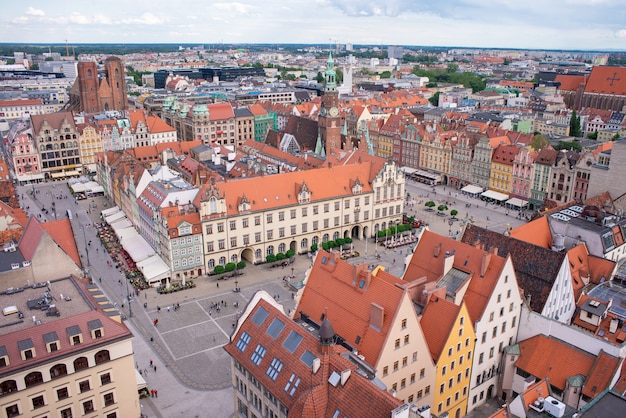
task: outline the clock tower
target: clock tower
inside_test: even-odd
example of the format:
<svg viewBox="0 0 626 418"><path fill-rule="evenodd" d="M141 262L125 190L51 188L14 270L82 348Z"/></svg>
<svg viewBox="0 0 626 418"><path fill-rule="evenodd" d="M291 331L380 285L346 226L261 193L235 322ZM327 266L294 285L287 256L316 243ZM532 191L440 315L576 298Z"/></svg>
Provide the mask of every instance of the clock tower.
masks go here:
<svg viewBox="0 0 626 418"><path fill-rule="evenodd" d="M327 157L334 150L341 150L341 128L338 104L339 104L337 87L336 82L336 73L334 67L334 63L330 52L325 72L325 82L324 91L321 102L321 106L318 117L319 137L322 143Z"/></svg>

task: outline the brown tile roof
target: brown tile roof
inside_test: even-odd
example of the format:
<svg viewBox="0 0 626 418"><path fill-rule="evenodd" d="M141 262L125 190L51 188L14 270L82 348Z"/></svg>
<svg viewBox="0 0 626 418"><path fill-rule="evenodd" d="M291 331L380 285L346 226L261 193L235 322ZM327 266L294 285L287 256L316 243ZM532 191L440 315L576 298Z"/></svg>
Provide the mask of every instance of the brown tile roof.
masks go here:
<svg viewBox="0 0 626 418"><path fill-rule="evenodd" d="M454 327L455 322L463 305L457 305L440 297L433 297L426 306L422 315L421 324L430 353L436 364Z"/></svg>
<svg viewBox="0 0 626 418"><path fill-rule="evenodd" d="M42 105L43 103L42 99L18 99L16 100L1 100L0 103L0 107L10 107L23 106Z"/></svg>
<svg viewBox="0 0 626 418"><path fill-rule="evenodd" d="M601 350L594 363L585 382L583 390L583 395L593 398L611 386L613 379L620 370L621 359L608 354L602 350Z"/></svg>
<svg viewBox="0 0 626 418"><path fill-rule="evenodd" d="M496 149L492 158L492 163L497 163L512 166L514 160L516 156L520 150L520 147L513 145L499 145Z"/></svg>
<svg viewBox="0 0 626 418"><path fill-rule="evenodd" d="M50 362L56 359L64 359L71 353L92 350L100 346L104 348L113 341L130 338L132 334L125 325L110 318L101 312L93 310L83 313L54 320L40 325L5 334L0 337L0 345L5 347L11 363L3 368L2 373L16 372L24 368L32 368L43 362ZM36 354L32 359L22 360L18 342L30 340ZM55 332L58 338L58 351L48 352L44 339L44 335ZM70 345L67 328L77 326L82 336L82 342L78 345ZM92 338L88 322L99 320L103 329L103 337L96 339Z"/></svg>
<svg viewBox="0 0 626 418"><path fill-rule="evenodd" d="M234 118L234 112L232 107L230 103L225 102L221 103L216 103L207 105L209 112L209 117L211 121L220 120L224 120Z"/></svg>
<svg viewBox="0 0 626 418"><path fill-rule="evenodd" d="M595 361L595 356L580 349L570 345L552 337L548 337L544 335L537 335L526 340L519 342L520 356L514 365L538 378L542 379L547 377L552 385L561 390L565 389L566 379L577 375L588 376Z"/></svg>
<svg viewBox="0 0 626 418"><path fill-rule="evenodd" d="M18 245L19 248L25 260L32 260L34 254L44 232L44 229L39 221L34 217L30 217L28 221Z"/></svg>
<svg viewBox="0 0 626 418"><path fill-rule="evenodd" d="M33 129L33 135L37 135L39 132L43 123L46 121L50 124L53 129L57 129L61 127L62 123L66 120L71 125L75 126L73 116L71 112L55 112L57 113L52 113L40 115L31 115L31 122Z"/></svg>
<svg viewBox="0 0 626 418"><path fill-rule="evenodd" d="M585 93L592 93L623 96L626 96L626 67L604 66L593 66L585 87Z"/></svg>
<svg viewBox="0 0 626 418"><path fill-rule="evenodd" d="M580 86L580 84L585 84L588 76L582 75L558 74L555 78L555 82L561 83L559 89L566 91L576 91Z"/></svg>
<svg viewBox="0 0 626 418"><path fill-rule="evenodd" d="M550 249L552 246L553 240L547 216L542 216L532 221L514 228L510 231L510 237L545 248Z"/></svg>
<svg viewBox="0 0 626 418"><path fill-rule="evenodd" d="M251 211L260 211L279 207L292 206L297 206L298 202L297 197L300 190L305 184L312 193L312 201L322 201L339 196L349 195L354 181L359 180L363 185L363 192L367 193L372 191L369 180L371 162L365 162L361 164L351 164L329 168L323 168L283 173L252 178L243 178L231 181L215 183L216 187L226 199L226 212L228 216L238 214L240 200L245 196L251 204ZM206 196L210 185L205 185L197 195L193 205L200 208L200 200Z"/></svg>
<svg viewBox="0 0 626 418"><path fill-rule="evenodd" d="M70 222L68 218L65 218L54 221L49 221L41 224L42 227L60 247L78 266L81 266L80 258Z"/></svg>
<svg viewBox="0 0 626 418"><path fill-rule="evenodd" d="M551 395L551 393L548 381L544 378L543 378L530 385L527 389L523 391L521 395L523 402L522 402L525 409L528 410L528 405L532 404L540 398L545 398Z"/></svg>
<svg viewBox="0 0 626 418"><path fill-rule="evenodd" d="M308 417L331 417L338 409L342 416L359 416L377 418L391 415L391 411L400 405L401 401L375 386L363 376L356 372L356 366L344 357L347 352L342 346L322 347L315 336L289 318L270 301L271 297L263 291L264 296L257 298L258 294L252 299L258 302L245 308L249 313L240 324L224 349L280 401L289 411L289 416ZM345 383L331 384L328 380L333 373L339 374L350 369L350 374ZM320 359L320 367L315 373L302 359L306 353L310 356ZM273 380L267 372L276 358L284 365ZM251 358L259 344L267 351L256 365ZM286 390L293 375L301 381L291 396ZM302 340L292 348L287 348L284 343L290 336L299 336ZM269 326L282 324L274 338L268 331ZM243 346L240 341L245 332L248 343ZM256 314L266 314L262 322ZM362 408L365 403L368 407Z"/></svg>
<svg viewBox="0 0 626 418"><path fill-rule="evenodd" d="M530 306L536 312L542 312L560 268L566 256L566 252L557 252L510 237L470 224L464 232L461 241L471 245L481 245L487 250L494 248L501 257L511 256L519 284L525 295L531 295Z"/></svg>
<svg viewBox="0 0 626 418"><path fill-rule="evenodd" d="M292 135L295 137L303 151L315 151L318 137L318 122L305 117L292 115L289 118L284 132Z"/></svg>
<svg viewBox="0 0 626 418"><path fill-rule="evenodd" d="M363 355L368 363L375 365L378 360L397 309L404 294L404 290L396 285L403 283L400 279L379 272L380 277L367 271L367 265L355 266L340 259L338 253L330 253L320 250L295 312L305 312L314 321L320 324L323 313L332 321L335 332L343 338ZM370 314L373 303L382 307L384 314L382 328L377 330L370 325Z"/></svg>
<svg viewBox="0 0 626 418"><path fill-rule="evenodd" d="M544 165L548 165L553 166L556 160L558 152L551 147L546 147L539 151L537 158L535 159L535 163Z"/></svg>

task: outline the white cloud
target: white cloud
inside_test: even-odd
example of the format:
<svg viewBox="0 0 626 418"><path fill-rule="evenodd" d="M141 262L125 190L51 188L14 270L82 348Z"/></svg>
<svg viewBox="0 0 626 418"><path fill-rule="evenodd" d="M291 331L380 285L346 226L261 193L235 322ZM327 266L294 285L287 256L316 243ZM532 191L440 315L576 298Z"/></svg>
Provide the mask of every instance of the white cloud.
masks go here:
<svg viewBox="0 0 626 418"><path fill-rule="evenodd" d="M617 37L624 38L626 38L626 29L623 29L616 32Z"/></svg>
<svg viewBox="0 0 626 418"><path fill-rule="evenodd" d="M252 5L235 2L230 3L216 3L212 5L212 8L219 10L224 11L240 14L247 14L253 9Z"/></svg>
<svg viewBox="0 0 626 418"><path fill-rule="evenodd" d="M28 8L25 12L26 15L35 16L45 16L45 12L44 11L40 9L36 9L32 7L28 7Z"/></svg>
<svg viewBox="0 0 626 418"><path fill-rule="evenodd" d="M139 18L135 18L127 19L122 20L122 23L127 24L154 25L165 24L165 19L159 17L149 12L144 12Z"/></svg>

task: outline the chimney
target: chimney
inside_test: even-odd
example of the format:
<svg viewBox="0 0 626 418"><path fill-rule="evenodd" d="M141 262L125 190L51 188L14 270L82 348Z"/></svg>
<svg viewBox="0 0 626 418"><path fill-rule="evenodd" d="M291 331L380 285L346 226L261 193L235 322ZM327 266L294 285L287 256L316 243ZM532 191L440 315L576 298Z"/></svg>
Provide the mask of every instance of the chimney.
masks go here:
<svg viewBox="0 0 626 418"><path fill-rule="evenodd" d="M441 250L441 243L440 243L436 245L434 249L434 256L436 259L439 255Z"/></svg>
<svg viewBox="0 0 626 418"><path fill-rule="evenodd" d="M376 303L372 302L370 308L370 326L371 326L378 330L382 330L383 325L384 313L384 308Z"/></svg>
<svg viewBox="0 0 626 418"><path fill-rule="evenodd" d="M490 263L491 253L487 252L484 252L482 258L480 274L481 277L484 277L489 264Z"/></svg>
<svg viewBox="0 0 626 418"><path fill-rule="evenodd" d="M319 358L315 357L317 358L314 358L312 366L312 370L313 374L316 374L320 367L321 362Z"/></svg>
<svg viewBox="0 0 626 418"><path fill-rule="evenodd" d="M349 369L348 369L341 372L341 377L340 382L343 387L351 374L351 370Z"/></svg>

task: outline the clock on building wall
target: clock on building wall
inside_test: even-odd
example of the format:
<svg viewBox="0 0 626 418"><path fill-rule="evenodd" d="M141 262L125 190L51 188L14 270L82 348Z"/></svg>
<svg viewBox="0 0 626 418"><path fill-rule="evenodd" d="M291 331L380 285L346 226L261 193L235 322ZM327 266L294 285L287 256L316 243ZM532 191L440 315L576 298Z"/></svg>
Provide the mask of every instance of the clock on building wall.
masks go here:
<svg viewBox="0 0 626 418"><path fill-rule="evenodd" d="M325 108L322 107L319 112L320 117L321 116L325 116L327 112Z"/></svg>
<svg viewBox="0 0 626 418"><path fill-rule="evenodd" d="M329 111L329 115L332 117L336 117L339 113L338 109L336 107L332 107Z"/></svg>

